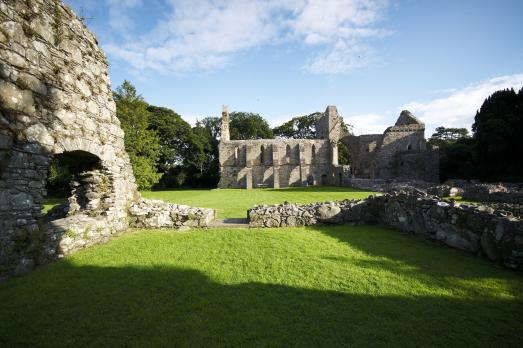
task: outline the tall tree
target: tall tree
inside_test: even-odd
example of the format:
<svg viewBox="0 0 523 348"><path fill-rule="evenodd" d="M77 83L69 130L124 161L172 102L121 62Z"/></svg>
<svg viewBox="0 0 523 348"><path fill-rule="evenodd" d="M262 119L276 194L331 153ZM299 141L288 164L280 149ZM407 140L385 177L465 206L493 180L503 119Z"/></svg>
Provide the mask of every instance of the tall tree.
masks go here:
<svg viewBox="0 0 523 348"><path fill-rule="evenodd" d="M167 108L148 105L147 109L151 114L149 118L149 128L156 131L160 139L160 156L158 164L159 171L165 172L176 165L182 164L188 153L190 146L191 133L192 133L191 125L187 122L178 114L172 110Z"/></svg>
<svg viewBox="0 0 523 348"><path fill-rule="evenodd" d="M520 138L523 133L523 88L517 93L512 89L497 91L485 100L480 109L476 114L473 128L478 168L480 179L488 181L496 181L500 180L517 181L523 180L523 143Z"/></svg>
<svg viewBox="0 0 523 348"><path fill-rule="evenodd" d="M117 116L121 123L121 126L125 134L124 141L126 150L129 155L138 187L141 189L149 189L160 180L161 174L157 173L156 166L158 160L160 156L160 139L155 130L149 129L149 121L151 114L147 109L147 104L140 95L138 95L135 87L128 81L124 81L122 85L117 88L113 94L117 109Z"/></svg>
<svg viewBox="0 0 523 348"><path fill-rule="evenodd" d="M192 128L192 132L190 150L186 159L186 167L189 175L186 181L192 186L203 186L205 187L214 186L218 183L219 177L218 150L218 143L211 133L211 129L207 128L202 122L197 122L194 128Z"/></svg>

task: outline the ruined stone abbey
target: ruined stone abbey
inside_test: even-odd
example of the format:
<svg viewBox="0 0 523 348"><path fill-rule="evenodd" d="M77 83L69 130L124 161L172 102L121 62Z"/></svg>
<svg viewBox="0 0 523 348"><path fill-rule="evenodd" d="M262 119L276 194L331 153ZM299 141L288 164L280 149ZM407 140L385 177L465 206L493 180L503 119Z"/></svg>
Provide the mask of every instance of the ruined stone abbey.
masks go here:
<svg viewBox="0 0 523 348"><path fill-rule="evenodd" d="M424 135L425 125L408 111L402 111L395 125L387 128L383 134L375 134L355 136L341 131L341 119L335 106L328 106L325 112L316 125L316 139L277 139L231 140L229 132L229 116L226 107L222 113L221 137L219 147L220 177L219 188L241 188L301 186L330 185L349 186L353 178L439 181L439 161L438 152L427 147ZM350 165L338 165L338 146L340 142L348 146L350 154Z"/></svg>

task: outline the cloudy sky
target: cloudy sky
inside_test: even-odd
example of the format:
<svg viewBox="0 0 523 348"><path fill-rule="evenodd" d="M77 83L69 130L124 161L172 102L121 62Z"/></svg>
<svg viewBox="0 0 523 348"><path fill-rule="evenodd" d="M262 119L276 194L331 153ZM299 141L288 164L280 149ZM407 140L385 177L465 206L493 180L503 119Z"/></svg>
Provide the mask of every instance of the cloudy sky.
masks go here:
<svg viewBox="0 0 523 348"><path fill-rule="evenodd" d="M94 31L108 56L113 89L125 79L130 80L149 103L172 108L192 124L198 118L220 115L221 105L228 105L230 110L258 112L274 126L295 116L324 110L327 105L336 105L341 115L353 125L356 133L380 133L397 118L402 109L408 109L426 123L428 137L436 126L470 127L475 113L484 99L495 90L512 87L516 89L523 87L523 0L448 0L114 0L64 0L80 15L86 18L87 25Z"/></svg>

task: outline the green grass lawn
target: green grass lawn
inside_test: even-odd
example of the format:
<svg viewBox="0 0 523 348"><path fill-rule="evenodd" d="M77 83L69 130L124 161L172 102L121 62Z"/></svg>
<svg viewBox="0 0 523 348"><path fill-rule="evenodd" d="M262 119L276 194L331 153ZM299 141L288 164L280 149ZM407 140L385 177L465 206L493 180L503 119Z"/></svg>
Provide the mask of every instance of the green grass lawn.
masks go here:
<svg viewBox="0 0 523 348"><path fill-rule="evenodd" d="M67 202L67 198L55 197L47 197L43 206L42 212L45 214L46 213L55 206Z"/></svg>
<svg viewBox="0 0 523 348"><path fill-rule="evenodd" d="M359 199L368 197L372 192L356 189L344 187L335 187L326 186L322 187L299 187L275 189L254 189L250 190L240 189L184 190L156 191L142 191L142 197L149 198L159 199L171 202L202 207L213 208L217 210L217 214L219 219L230 218L245 218L247 209L255 205L264 204L277 204L286 201L293 203L309 203L321 201L351 199Z"/></svg>
<svg viewBox="0 0 523 348"><path fill-rule="evenodd" d="M327 226L323 227L267 229L214 229L185 232L144 230L123 235L104 245L93 247L37 270L29 275L0 284L0 346L138 347L161 346L211 347L216 346L358 346L409 347L432 346L520 346L523 339L523 276L498 267L480 258L445 248L440 248L386 228L369 226Z"/></svg>

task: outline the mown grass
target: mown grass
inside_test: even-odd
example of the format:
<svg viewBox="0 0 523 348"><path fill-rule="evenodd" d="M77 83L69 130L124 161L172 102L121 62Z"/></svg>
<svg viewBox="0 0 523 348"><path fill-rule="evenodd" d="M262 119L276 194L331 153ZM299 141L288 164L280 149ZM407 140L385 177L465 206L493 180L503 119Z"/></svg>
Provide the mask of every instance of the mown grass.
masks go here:
<svg viewBox="0 0 523 348"><path fill-rule="evenodd" d="M309 203L321 201L351 199L359 199L368 197L372 192L345 187L321 186L323 187L296 187L276 189L254 189L250 190L240 189L177 190L163 191L141 191L142 195L146 198L154 198L176 203L202 207L213 208L217 210L218 218L241 218L246 217L247 209L255 205L264 204L277 204L286 201L293 203Z"/></svg>
<svg viewBox="0 0 523 348"><path fill-rule="evenodd" d="M55 206L67 202L67 198L57 197L47 197L45 201L42 209L42 213L45 214L51 209Z"/></svg>
<svg viewBox="0 0 523 348"><path fill-rule="evenodd" d="M308 228L195 230L184 233L172 231L140 231L119 237L106 244L88 249L22 277L0 285L0 346L142 347L163 346L209 347L214 346L388 346L407 347L432 346L520 346L523 339L523 279L521 275L500 268L479 258L423 242L385 228L370 226Z"/></svg>

